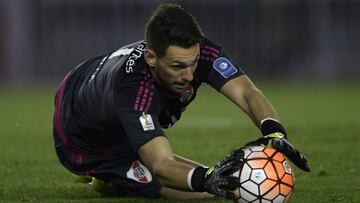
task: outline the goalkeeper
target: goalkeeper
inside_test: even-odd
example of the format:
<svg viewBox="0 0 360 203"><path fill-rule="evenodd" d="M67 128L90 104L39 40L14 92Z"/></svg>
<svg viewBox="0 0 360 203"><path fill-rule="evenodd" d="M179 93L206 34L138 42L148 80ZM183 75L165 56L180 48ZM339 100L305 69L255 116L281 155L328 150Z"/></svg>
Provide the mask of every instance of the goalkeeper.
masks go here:
<svg viewBox="0 0 360 203"><path fill-rule="evenodd" d="M309 170L305 157L291 146L286 139L286 133L279 120L273 107L261 92L232 60L227 57L222 47L214 43L203 34L195 19L176 4L162 4L152 15L148 21L145 32L145 40L130 44L110 53L89 59L70 71L61 83L56 94L53 132L57 156L64 167L79 177L82 181L91 183L95 190L105 195L181 198L207 198L217 196L232 198L234 189L239 183L227 174L241 167L241 155L236 151L214 166L210 168L174 154L163 130L174 125L180 118L181 114L194 99L201 83L207 83L220 92L246 113L262 131L263 137L247 145L268 145L280 150L295 164L303 170Z"/></svg>

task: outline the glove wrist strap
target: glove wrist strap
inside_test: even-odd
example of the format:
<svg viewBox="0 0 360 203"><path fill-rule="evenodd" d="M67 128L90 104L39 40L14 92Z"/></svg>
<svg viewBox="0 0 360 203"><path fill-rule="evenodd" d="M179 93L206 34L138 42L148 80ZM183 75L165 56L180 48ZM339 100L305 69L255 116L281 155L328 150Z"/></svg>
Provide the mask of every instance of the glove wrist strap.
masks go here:
<svg viewBox="0 0 360 203"><path fill-rule="evenodd" d="M188 185L191 190L198 192L203 192L205 191L205 187L204 186L206 173L208 170L208 168L201 167L197 167L195 168L194 168L188 173L187 180Z"/></svg>
<svg viewBox="0 0 360 203"><path fill-rule="evenodd" d="M276 120L272 118L268 118L261 121L261 131L263 136L265 136L274 133L279 132L283 134L284 134L285 138L287 137L286 134L286 132L283 126Z"/></svg>

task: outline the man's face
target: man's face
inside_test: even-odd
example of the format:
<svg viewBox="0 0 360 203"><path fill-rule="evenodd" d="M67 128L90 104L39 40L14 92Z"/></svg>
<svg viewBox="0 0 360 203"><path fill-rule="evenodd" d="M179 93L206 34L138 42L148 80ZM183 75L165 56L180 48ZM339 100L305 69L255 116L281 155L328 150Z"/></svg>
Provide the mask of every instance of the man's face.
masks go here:
<svg viewBox="0 0 360 203"><path fill-rule="evenodd" d="M184 92L187 88L189 84L193 79L193 75L196 69L200 55L200 48L199 43L189 48L184 48L177 46L170 45L167 49L165 54L163 57L154 59L154 65L153 74L155 78L161 85L170 90L174 92L179 93Z"/></svg>

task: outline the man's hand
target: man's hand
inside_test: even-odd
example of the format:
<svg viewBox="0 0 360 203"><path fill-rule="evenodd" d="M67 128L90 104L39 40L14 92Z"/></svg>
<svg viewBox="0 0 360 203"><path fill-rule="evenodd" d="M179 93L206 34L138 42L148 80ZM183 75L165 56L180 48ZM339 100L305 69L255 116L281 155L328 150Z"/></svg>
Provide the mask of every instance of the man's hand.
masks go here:
<svg viewBox="0 0 360 203"><path fill-rule="evenodd" d="M310 169L305 156L300 152L293 147L285 137L285 135L279 132L275 132L260 138L254 141L249 142L244 146L256 146L261 145L271 147L281 152L292 162L299 168L305 171L310 172Z"/></svg>
<svg viewBox="0 0 360 203"><path fill-rule="evenodd" d="M230 199L234 198L233 190L240 186L240 183L237 177L232 176L233 173L241 169L243 165L243 161L244 155L243 151L240 149L234 151L213 167L209 168L205 176L205 181L204 185L208 193L214 194L217 196L221 196Z"/></svg>

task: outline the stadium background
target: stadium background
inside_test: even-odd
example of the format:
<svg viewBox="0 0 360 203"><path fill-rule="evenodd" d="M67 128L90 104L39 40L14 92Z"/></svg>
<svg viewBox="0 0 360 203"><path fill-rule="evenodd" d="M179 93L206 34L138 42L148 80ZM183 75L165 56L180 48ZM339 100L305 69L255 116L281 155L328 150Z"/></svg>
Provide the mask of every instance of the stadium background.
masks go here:
<svg viewBox="0 0 360 203"><path fill-rule="evenodd" d="M204 32L211 38L224 46L229 56L246 71L261 88L277 108L290 134L291 141L308 155L313 171L309 175L297 170L297 184L293 202L360 202L360 163L360 155L357 150L359 144L360 62L360 1L355 0L198 0L166 1L178 2L197 18ZM61 202L65 200L75 202L102 202L99 196L82 185L74 184L69 174L61 167L56 158L51 135L52 125L53 97L58 82L73 66L90 57L108 52L126 44L143 38L144 25L152 10L164 0L0 0L0 201ZM213 164L232 149L255 137L257 130L231 103L209 88L203 88L197 101L190 106L179 123L167 132L176 152L207 164ZM129 202L131 199L106 199L115 202Z"/></svg>
<svg viewBox="0 0 360 203"><path fill-rule="evenodd" d="M359 54L360 50L360 28L359 24L360 14L360 2L356 0L294 0L290 1L284 0L267 1L263 0L243 0L239 1L231 0L186 0L173 2L179 2L197 18L205 33L215 41L223 45L231 57L253 77L262 77L270 80L276 76L283 78L320 80L337 79L358 79L360 71L358 67L360 60ZM85 0L1 0L0 14L1 18L0 25L1 32L0 39L1 44L0 79L3 85L14 85L31 84L35 82L47 82L57 80L67 71L76 64L89 57L107 52L130 42L143 39L144 26L147 18L158 4L165 1L145 0L107 0L103 1Z"/></svg>

